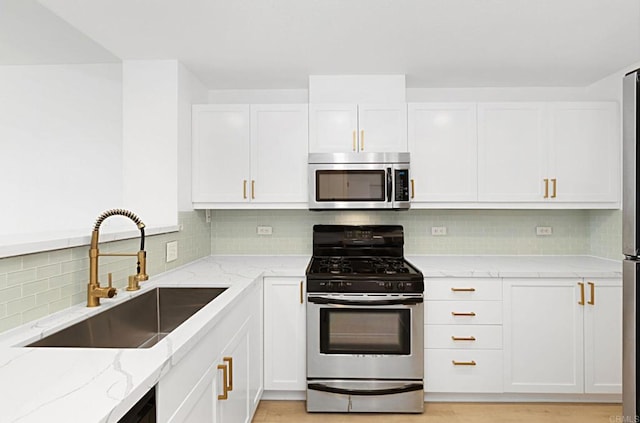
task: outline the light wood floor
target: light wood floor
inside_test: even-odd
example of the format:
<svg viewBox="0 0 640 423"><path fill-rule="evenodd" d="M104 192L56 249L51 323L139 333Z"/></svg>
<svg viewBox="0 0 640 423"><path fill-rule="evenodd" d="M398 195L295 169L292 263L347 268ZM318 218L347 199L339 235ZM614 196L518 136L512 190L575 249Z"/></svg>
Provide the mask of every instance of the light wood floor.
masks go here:
<svg viewBox="0 0 640 423"><path fill-rule="evenodd" d="M424 415L386 414L362 414L306 413L304 401L261 401L252 423L347 423L353 422L370 423L441 423L510 423L514 422L537 423L616 423L621 421L622 408L621 404L511 403L426 403Z"/></svg>

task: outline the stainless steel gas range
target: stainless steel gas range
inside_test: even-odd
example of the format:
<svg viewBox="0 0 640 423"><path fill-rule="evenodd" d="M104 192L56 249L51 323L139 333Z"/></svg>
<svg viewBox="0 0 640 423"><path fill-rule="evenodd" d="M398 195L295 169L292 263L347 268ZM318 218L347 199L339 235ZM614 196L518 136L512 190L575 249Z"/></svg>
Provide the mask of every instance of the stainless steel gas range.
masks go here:
<svg viewBox="0 0 640 423"><path fill-rule="evenodd" d="M424 337L424 286L422 273L403 257L404 236L402 225L315 225L313 233L313 256L307 268L307 412L370 412L419 413L423 411Z"/></svg>

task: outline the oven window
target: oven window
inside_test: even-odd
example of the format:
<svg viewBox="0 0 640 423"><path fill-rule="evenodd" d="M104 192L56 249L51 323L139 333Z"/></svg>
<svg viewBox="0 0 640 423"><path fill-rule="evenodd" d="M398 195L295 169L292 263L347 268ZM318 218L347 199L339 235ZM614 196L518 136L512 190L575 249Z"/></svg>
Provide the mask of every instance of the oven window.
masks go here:
<svg viewBox="0 0 640 423"><path fill-rule="evenodd" d="M316 201L385 201L385 180L386 172L383 170L318 170L316 173Z"/></svg>
<svg viewBox="0 0 640 423"><path fill-rule="evenodd" d="M411 312L407 309L387 310L378 309L374 310L346 309L333 309L321 308L320 313L320 352L326 354L385 354L410 355L410 338Z"/></svg>

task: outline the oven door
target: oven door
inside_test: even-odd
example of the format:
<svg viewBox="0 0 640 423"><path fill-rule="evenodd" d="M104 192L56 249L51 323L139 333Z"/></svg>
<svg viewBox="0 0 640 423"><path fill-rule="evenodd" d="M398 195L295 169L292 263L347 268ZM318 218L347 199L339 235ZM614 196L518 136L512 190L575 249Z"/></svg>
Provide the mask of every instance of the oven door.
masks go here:
<svg viewBox="0 0 640 423"><path fill-rule="evenodd" d="M422 295L318 294L308 294L307 313L307 378L335 378L400 379L423 380L424 356L423 336L424 308Z"/></svg>

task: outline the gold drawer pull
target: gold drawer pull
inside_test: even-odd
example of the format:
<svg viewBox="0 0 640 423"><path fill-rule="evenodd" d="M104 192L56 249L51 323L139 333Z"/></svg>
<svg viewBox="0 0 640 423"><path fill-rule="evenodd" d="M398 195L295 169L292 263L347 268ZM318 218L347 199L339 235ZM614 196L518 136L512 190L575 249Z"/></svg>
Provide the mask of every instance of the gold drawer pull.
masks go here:
<svg viewBox="0 0 640 423"><path fill-rule="evenodd" d="M223 361L227 362L229 367L228 387L228 391L232 391L233 389L233 361L232 357L225 357L224 356Z"/></svg>
<svg viewBox="0 0 640 423"><path fill-rule="evenodd" d="M453 365L458 366L476 366L477 364L474 360L468 361L458 361L452 360Z"/></svg>
<svg viewBox="0 0 640 423"><path fill-rule="evenodd" d="M472 317L476 316L476 313L474 312L451 312L452 316L463 316Z"/></svg>
<svg viewBox="0 0 640 423"><path fill-rule="evenodd" d="M356 130L353 130L352 137L352 149L355 153L356 149Z"/></svg>
<svg viewBox="0 0 640 423"><path fill-rule="evenodd" d="M578 284L580 287L580 299L578 303L580 305L585 305L585 296L584 283L582 282L578 282Z"/></svg>
<svg viewBox="0 0 640 423"><path fill-rule="evenodd" d="M217 398L219 399L217 400L224 400L228 399L228 379L227 366L220 363L217 367L218 370L223 370L223 394L219 394Z"/></svg>
<svg viewBox="0 0 640 423"><path fill-rule="evenodd" d="M251 183L251 199L255 199L255 180L252 180Z"/></svg>
<svg viewBox="0 0 640 423"><path fill-rule="evenodd" d="M547 178L545 178L544 181L545 186L544 191L544 197L542 198L549 198L549 179Z"/></svg>
<svg viewBox="0 0 640 423"><path fill-rule="evenodd" d="M453 292L475 292L476 290L476 289L472 287L468 288L458 288L452 287L451 290Z"/></svg>
<svg viewBox="0 0 640 423"><path fill-rule="evenodd" d="M300 284L300 304L302 304L304 303L303 292L303 281L301 281Z"/></svg>
<svg viewBox="0 0 640 423"><path fill-rule="evenodd" d="M411 199L414 199L415 197L415 183L414 179L411 179Z"/></svg>
<svg viewBox="0 0 640 423"><path fill-rule="evenodd" d="M465 337L461 337L451 336L451 339L454 341L476 341L476 338L473 336Z"/></svg>
<svg viewBox="0 0 640 423"><path fill-rule="evenodd" d="M247 199L247 180L244 180L243 183L243 199Z"/></svg>
<svg viewBox="0 0 640 423"><path fill-rule="evenodd" d="M551 181L553 185L553 188L551 198L556 198L557 190L557 180L556 178L552 178Z"/></svg>
<svg viewBox="0 0 640 423"><path fill-rule="evenodd" d="M590 288L590 299L587 303L590 305L595 305L595 284L592 282L588 282L588 284Z"/></svg>

